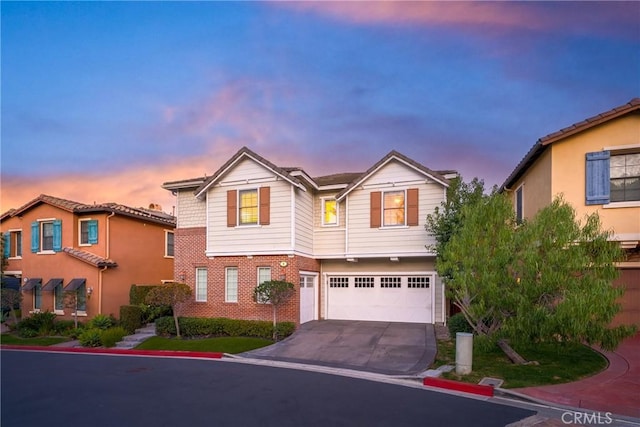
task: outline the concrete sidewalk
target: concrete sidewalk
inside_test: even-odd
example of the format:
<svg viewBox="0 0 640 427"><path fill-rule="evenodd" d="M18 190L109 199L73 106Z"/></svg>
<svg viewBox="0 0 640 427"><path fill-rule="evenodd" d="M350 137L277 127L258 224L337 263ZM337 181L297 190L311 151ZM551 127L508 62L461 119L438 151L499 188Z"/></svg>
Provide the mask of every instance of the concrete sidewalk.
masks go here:
<svg viewBox="0 0 640 427"><path fill-rule="evenodd" d="M600 351L608 359L609 364L606 370L596 375L571 383L551 386L531 387L512 390L537 399L568 406L594 411L609 412L616 414L640 418L640 332L633 337L627 339L613 352Z"/></svg>

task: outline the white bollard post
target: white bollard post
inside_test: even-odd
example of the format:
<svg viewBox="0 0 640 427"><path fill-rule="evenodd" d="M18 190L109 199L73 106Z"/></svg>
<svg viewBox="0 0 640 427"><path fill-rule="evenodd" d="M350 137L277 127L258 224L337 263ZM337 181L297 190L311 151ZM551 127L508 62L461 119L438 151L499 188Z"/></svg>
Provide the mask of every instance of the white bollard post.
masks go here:
<svg viewBox="0 0 640 427"><path fill-rule="evenodd" d="M472 372L473 341L473 333L456 332L456 373L459 375L465 375Z"/></svg>

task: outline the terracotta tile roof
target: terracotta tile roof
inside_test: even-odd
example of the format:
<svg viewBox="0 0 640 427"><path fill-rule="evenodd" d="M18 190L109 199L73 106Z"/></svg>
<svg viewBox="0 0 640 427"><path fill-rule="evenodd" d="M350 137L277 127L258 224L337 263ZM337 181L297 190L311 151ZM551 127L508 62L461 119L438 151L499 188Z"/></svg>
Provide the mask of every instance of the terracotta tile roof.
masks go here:
<svg viewBox="0 0 640 427"><path fill-rule="evenodd" d="M17 210L12 208L7 211L3 213L0 216L0 221L12 216L16 211Z"/></svg>
<svg viewBox="0 0 640 427"><path fill-rule="evenodd" d="M117 267L117 263L115 261L101 257L91 253L84 251L68 247L64 247L63 252L73 257L96 267L108 267L112 268Z"/></svg>
<svg viewBox="0 0 640 427"><path fill-rule="evenodd" d="M209 188L208 187L218 180L233 164L243 157L247 157L252 158L262 164L294 185L300 188L304 188L301 182L296 178L290 175L290 173L282 168L277 166L246 147L242 147L239 151L226 162L210 177L205 180L202 185L196 189L195 193L197 197Z"/></svg>
<svg viewBox="0 0 640 427"><path fill-rule="evenodd" d="M633 98L627 103L604 112L547 135L539 139L527 153L501 186L500 191L508 189L517 181L545 150L548 145L589 129L621 116L640 110L640 98Z"/></svg>
<svg viewBox="0 0 640 427"><path fill-rule="evenodd" d="M172 215L163 212L150 209L138 208L133 208L113 203L107 203L90 205L42 194L21 207L10 212L9 216L16 216L42 203L48 204L75 214L94 212L112 212L122 215L149 221L175 227L176 221ZM6 214L4 214L1 219L5 219Z"/></svg>
<svg viewBox="0 0 640 427"><path fill-rule="evenodd" d="M389 161L395 158L396 159L409 165L420 171L437 181L448 187L450 181L438 173L429 169L423 165L394 150L393 150L370 168L349 184L346 188L336 195L336 199L340 200L369 177L372 174Z"/></svg>

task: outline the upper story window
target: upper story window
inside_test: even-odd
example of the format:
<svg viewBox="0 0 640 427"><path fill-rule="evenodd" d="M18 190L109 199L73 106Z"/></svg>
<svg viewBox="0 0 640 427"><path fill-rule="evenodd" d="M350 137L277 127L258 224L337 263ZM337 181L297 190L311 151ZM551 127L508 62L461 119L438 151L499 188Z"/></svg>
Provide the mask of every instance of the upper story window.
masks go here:
<svg viewBox="0 0 640 427"><path fill-rule="evenodd" d="M165 257L174 257L174 238L175 240L174 232L172 231L165 230Z"/></svg>
<svg viewBox="0 0 640 427"><path fill-rule="evenodd" d="M261 187L256 189L231 190L227 191L227 227L259 225L266 225L270 224L270 187Z"/></svg>
<svg viewBox="0 0 640 427"><path fill-rule="evenodd" d="M32 223L31 228L31 251L35 253L42 252L57 252L62 250L62 221L54 219L39 220Z"/></svg>
<svg viewBox="0 0 640 427"><path fill-rule="evenodd" d="M252 189L250 190L243 190L239 191L239 225L254 225L258 224L258 189Z"/></svg>
<svg viewBox="0 0 640 427"><path fill-rule="evenodd" d="M98 221L90 219L84 219L79 221L79 245L84 246L96 244L98 243Z"/></svg>
<svg viewBox="0 0 640 427"><path fill-rule="evenodd" d="M337 201L333 198L321 199L322 205L322 225L338 225L338 205Z"/></svg>
<svg viewBox="0 0 640 427"><path fill-rule="evenodd" d="M383 193L383 226L390 226L405 225L405 191L391 191Z"/></svg>
<svg viewBox="0 0 640 427"><path fill-rule="evenodd" d="M22 255L22 230L10 230L4 234L3 238L3 242L4 258L20 258Z"/></svg>
<svg viewBox="0 0 640 427"><path fill-rule="evenodd" d="M610 202L640 201L640 153L633 153L631 154L624 154L616 155L612 154L610 160Z"/></svg>
<svg viewBox="0 0 640 427"><path fill-rule="evenodd" d="M621 150L586 153L586 205L604 205L614 202L640 202L640 151L636 148Z"/></svg>
<svg viewBox="0 0 640 427"><path fill-rule="evenodd" d="M523 187L522 185L516 189L515 194L515 205L516 221L520 224L523 220Z"/></svg>

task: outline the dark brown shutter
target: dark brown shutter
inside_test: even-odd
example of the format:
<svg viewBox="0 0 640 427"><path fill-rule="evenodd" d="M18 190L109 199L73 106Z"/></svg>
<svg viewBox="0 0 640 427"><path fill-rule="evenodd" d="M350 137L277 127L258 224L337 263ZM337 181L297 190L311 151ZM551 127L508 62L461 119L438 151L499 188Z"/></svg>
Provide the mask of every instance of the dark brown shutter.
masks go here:
<svg viewBox="0 0 640 427"><path fill-rule="evenodd" d="M370 192L370 228L377 228L381 227L381 192Z"/></svg>
<svg viewBox="0 0 640 427"><path fill-rule="evenodd" d="M260 191L259 197L260 201L259 212L259 223L262 225L266 225L270 224L270 187L260 187L259 191Z"/></svg>
<svg viewBox="0 0 640 427"><path fill-rule="evenodd" d="M417 188L407 189L407 226L419 226L419 211L418 206L419 196L419 191Z"/></svg>
<svg viewBox="0 0 640 427"><path fill-rule="evenodd" d="M238 224L236 223L237 217L237 190L227 190L227 227L234 227Z"/></svg>

